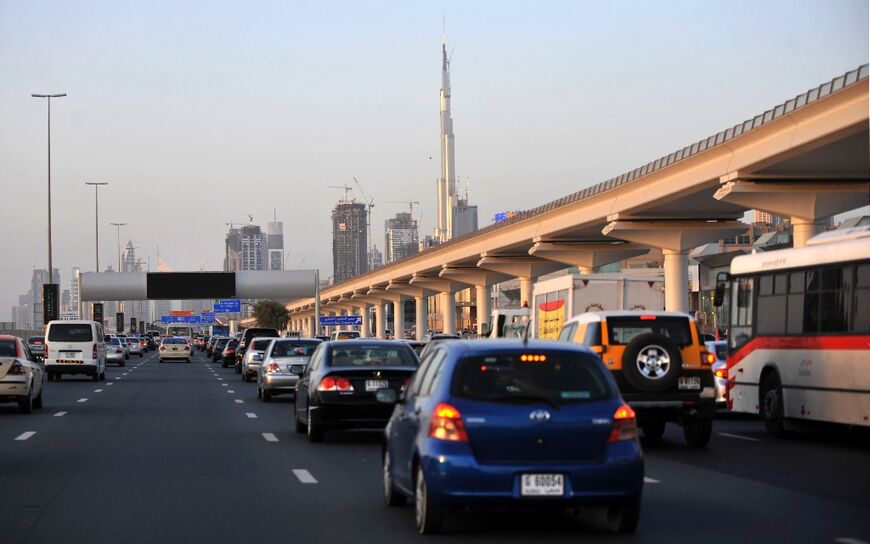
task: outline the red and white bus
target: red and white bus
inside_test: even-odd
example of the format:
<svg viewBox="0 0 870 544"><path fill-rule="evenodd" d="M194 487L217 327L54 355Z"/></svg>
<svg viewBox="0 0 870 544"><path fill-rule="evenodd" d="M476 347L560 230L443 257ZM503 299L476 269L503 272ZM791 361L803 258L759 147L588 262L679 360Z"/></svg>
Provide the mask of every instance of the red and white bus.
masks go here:
<svg viewBox="0 0 870 544"><path fill-rule="evenodd" d="M781 435L788 431L789 420L809 420L865 427L870 425L870 228L859 227L824 233L812 238L805 247L765 252L736 257L731 264L727 305L729 311L728 408L733 411L760 414L770 434Z"/></svg>

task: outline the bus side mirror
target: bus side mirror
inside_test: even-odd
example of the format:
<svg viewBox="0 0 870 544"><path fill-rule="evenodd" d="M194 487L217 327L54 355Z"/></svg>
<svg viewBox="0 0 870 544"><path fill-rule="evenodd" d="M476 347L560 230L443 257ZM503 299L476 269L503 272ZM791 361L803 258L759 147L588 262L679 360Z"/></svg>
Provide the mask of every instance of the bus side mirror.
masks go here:
<svg viewBox="0 0 870 544"><path fill-rule="evenodd" d="M714 293L713 302L714 307L720 307L724 304L725 286L724 282L716 285Z"/></svg>
<svg viewBox="0 0 870 544"><path fill-rule="evenodd" d="M489 324L484 322L481 326L482 336L487 337L488 337L490 332L489 329Z"/></svg>

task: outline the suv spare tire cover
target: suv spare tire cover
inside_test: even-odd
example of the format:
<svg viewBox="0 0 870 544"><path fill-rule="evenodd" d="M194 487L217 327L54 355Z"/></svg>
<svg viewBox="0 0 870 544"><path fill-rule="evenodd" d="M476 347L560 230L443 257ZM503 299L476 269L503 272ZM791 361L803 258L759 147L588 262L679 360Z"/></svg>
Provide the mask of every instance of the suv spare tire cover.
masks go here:
<svg viewBox="0 0 870 544"><path fill-rule="evenodd" d="M622 372L625 379L630 385L641 391L650 392L662 392L673 388L681 369L682 363L680 351L674 343L664 336L653 333L649 333L636 336L627 346L622 357Z"/></svg>

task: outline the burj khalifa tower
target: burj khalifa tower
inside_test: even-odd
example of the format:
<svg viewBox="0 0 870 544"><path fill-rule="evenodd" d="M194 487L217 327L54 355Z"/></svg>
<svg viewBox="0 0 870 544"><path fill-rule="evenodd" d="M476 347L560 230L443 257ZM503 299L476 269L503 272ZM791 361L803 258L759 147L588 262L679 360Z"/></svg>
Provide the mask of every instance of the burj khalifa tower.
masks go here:
<svg viewBox="0 0 870 544"><path fill-rule="evenodd" d="M434 237L439 242L446 242L454 236L453 221L454 209L456 205L456 185L453 122L451 114L450 65L446 50L446 35L442 35L442 80L440 92L440 138L441 174L437 182L437 220Z"/></svg>

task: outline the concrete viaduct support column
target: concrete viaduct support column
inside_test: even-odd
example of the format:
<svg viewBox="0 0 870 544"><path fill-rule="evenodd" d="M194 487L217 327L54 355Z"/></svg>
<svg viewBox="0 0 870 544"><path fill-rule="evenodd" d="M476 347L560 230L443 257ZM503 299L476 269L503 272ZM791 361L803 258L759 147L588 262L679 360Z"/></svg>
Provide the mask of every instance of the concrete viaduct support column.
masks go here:
<svg viewBox="0 0 870 544"><path fill-rule="evenodd" d="M383 300L379 300L375 307L376 332L375 337L381 339L386 338L386 324L384 320L384 304Z"/></svg>
<svg viewBox="0 0 870 544"><path fill-rule="evenodd" d="M799 217L793 216L789 219L793 229L793 247L801 247L805 246L808 240L814 236L824 231L824 225L818 223L810 220Z"/></svg>
<svg viewBox="0 0 870 544"><path fill-rule="evenodd" d="M521 306L526 306L531 307L532 302L533 286L534 280L530 277L519 277L520 289L520 302Z"/></svg>
<svg viewBox="0 0 870 544"><path fill-rule="evenodd" d="M394 334L394 338L400 339L404 338L404 331L405 313L404 309L405 297L399 297L393 300L393 306L394 310L393 314L394 318L393 330Z"/></svg>
<svg viewBox="0 0 870 544"><path fill-rule="evenodd" d="M428 329L428 308L427 303L428 297L420 296L415 297L415 337L417 341L422 341L423 337Z"/></svg>
<svg viewBox="0 0 870 544"><path fill-rule="evenodd" d="M421 341L428 329L428 309L427 302L429 296L434 296L435 292L420 285L411 285L408 280L396 280L390 282L385 289L387 293L409 297L413 297L415 301L415 338Z"/></svg>
<svg viewBox="0 0 870 544"><path fill-rule="evenodd" d="M689 307L688 298L688 258L687 254L682 252L665 249L663 251L664 261L665 309L669 311L688 311Z"/></svg>
<svg viewBox="0 0 870 544"><path fill-rule="evenodd" d="M369 304L364 304L361 306L359 306L360 312L362 318L362 322L360 334L362 338L367 338L371 336L371 328L370 317Z"/></svg>
<svg viewBox="0 0 870 544"><path fill-rule="evenodd" d="M476 295L477 329L477 334L482 337L484 334L484 325L487 324L491 313L491 305L490 290L489 286L484 285L480 285L475 287Z"/></svg>
<svg viewBox="0 0 870 544"><path fill-rule="evenodd" d="M452 334L456 332L456 313L455 294L447 292L449 293L440 293L440 302L442 311L443 333L448 334Z"/></svg>

